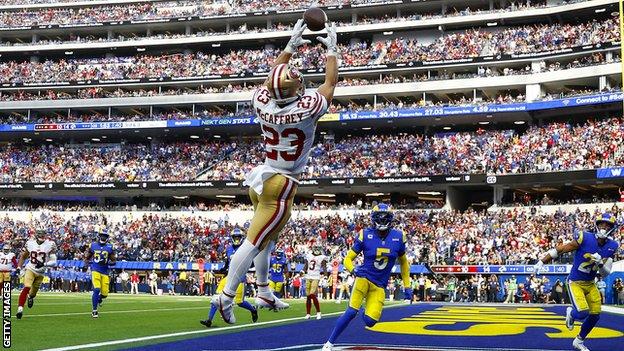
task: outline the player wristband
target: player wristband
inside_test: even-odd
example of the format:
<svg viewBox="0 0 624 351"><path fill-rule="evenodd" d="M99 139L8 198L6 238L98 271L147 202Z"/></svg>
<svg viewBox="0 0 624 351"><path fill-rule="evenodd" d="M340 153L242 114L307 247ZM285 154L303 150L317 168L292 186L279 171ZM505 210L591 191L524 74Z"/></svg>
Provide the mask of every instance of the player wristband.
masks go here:
<svg viewBox="0 0 624 351"><path fill-rule="evenodd" d="M283 51L290 54L293 54L295 50L295 48L294 48L289 44L288 44Z"/></svg>
<svg viewBox="0 0 624 351"><path fill-rule="evenodd" d="M558 252L556 248L552 248L554 249L551 249L547 252L553 259L558 257Z"/></svg>

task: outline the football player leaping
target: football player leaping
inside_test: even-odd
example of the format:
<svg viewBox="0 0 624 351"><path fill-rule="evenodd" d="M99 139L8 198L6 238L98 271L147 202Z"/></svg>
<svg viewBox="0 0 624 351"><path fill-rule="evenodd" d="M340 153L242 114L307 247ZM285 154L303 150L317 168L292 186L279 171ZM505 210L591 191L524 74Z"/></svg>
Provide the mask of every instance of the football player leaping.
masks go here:
<svg viewBox="0 0 624 351"><path fill-rule="evenodd" d="M406 235L400 230L392 229L393 214L387 204L381 204L374 207L371 216L372 227L362 230L345 258L343 263L345 268L353 273L356 277L347 309L343 315L337 320L334 328L328 340L323 347L322 351L331 351L335 341L357 314L364 300L366 300L363 318L365 325L370 328L377 323L381 315L385 297L385 290L393 268L397 259L400 261L401 275L405 289L405 299L411 301L413 292L410 286L410 265L406 256ZM362 265L355 267L353 261L359 253L363 254L364 260Z"/></svg>
<svg viewBox="0 0 624 351"><path fill-rule="evenodd" d="M595 231L578 231L574 233L574 239L548 251L546 255L538 261L535 267L535 271L538 275L543 269L543 265L548 263L562 254L575 251L574 262L567 280L569 294L573 307L568 307L566 311L566 325L569 330L573 330L575 320L582 321L581 329L578 335L573 341L573 349L583 351L590 351L583 343L586 337L598 322L601 309L601 296L595 282L595 278L598 271L604 278L610 274L613 262L613 257L619 247L619 243L607 237L617 229L616 218L607 212L595 218Z"/></svg>
<svg viewBox="0 0 624 351"><path fill-rule="evenodd" d="M323 255L322 250L319 246L315 246L311 253L307 255L304 270L306 273L305 279L306 283L306 292L307 296L306 303L306 319L310 318L311 305L313 302L317 312L316 319L321 319L321 311L317 295L321 273L326 271L327 257Z"/></svg>
<svg viewBox="0 0 624 351"><path fill-rule="evenodd" d="M46 231L39 228L36 232L36 238L28 240L19 258L18 264L18 268L21 268L27 258L30 260L26 267L24 278L24 287L19 296L18 309L16 315L17 319L21 319L23 314L23 308L24 304L28 299L28 307L31 309L34 303L34 299L44 278L44 274L48 267L55 266L57 261L56 252L56 246L54 242L46 238Z"/></svg>
<svg viewBox="0 0 624 351"><path fill-rule="evenodd" d="M263 86L254 92L252 103L262 129L266 153L265 164L256 167L247 175L244 184L250 186L249 194L254 207L254 214L248 231L247 238L232 258L227 278L227 283L221 294L213 298L213 303L217 306L224 321L229 324L236 323L233 311L233 302L240 279L245 275L253 262L256 269L258 290L256 301L259 307L277 310L288 308L289 305L280 300L270 291L268 281L269 259L278 235L290 217L293 199L297 190L299 176L306 164L313 143L316 126L320 117L324 115L332 99L338 78L336 30L334 24L326 24L327 38L317 37L327 48L327 60L325 82L316 90L305 89L304 81L300 72L288 64L291 57L298 47L311 42L301 37L307 26L300 19L296 24L291 38L285 50L278 56Z"/></svg>

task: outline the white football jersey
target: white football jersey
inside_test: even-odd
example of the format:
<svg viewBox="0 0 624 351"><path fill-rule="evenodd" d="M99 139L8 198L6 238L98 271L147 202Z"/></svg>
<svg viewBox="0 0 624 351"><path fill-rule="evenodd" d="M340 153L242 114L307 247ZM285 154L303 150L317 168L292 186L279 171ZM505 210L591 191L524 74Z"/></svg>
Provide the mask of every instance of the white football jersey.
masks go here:
<svg viewBox="0 0 624 351"><path fill-rule="evenodd" d="M35 263L38 262L44 264L49 261L49 255L56 252L56 246L54 242L46 239L42 244L38 244L38 242L34 239L30 239L26 244L26 249L29 253L29 262L26 266L27 269L32 271L38 274L44 274L47 268L44 266L40 268L37 268Z"/></svg>
<svg viewBox="0 0 624 351"><path fill-rule="evenodd" d="M9 272L16 268L14 265L15 255L13 252L6 254L4 252L0 252L0 272Z"/></svg>
<svg viewBox="0 0 624 351"><path fill-rule="evenodd" d="M320 279L321 275L322 262L327 260L326 256L322 255L316 256L311 253L310 252L307 256L308 269L307 270L306 279L313 279L317 280Z"/></svg>
<svg viewBox="0 0 624 351"><path fill-rule="evenodd" d="M299 99L282 107L278 106L265 86L256 90L252 99L252 105L260 123L264 139L266 153L265 165L270 166L278 172L283 174L296 175L303 171L307 162L310 151L313 145L316 126L318 119L326 113L328 106L327 99L316 91L308 89Z"/></svg>

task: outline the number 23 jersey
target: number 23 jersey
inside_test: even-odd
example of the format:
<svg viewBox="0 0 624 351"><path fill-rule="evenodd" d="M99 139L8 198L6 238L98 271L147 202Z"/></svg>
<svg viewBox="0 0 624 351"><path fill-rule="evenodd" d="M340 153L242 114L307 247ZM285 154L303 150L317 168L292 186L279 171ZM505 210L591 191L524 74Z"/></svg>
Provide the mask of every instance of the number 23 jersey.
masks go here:
<svg viewBox="0 0 624 351"><path fill-rule="evenodd" d="M317 120L327 112L328 104L326 98L314 90L307 89L299 99L282 107L277 105L274 99L271 99L267 87L261 87L254 92L252 104L259 121L264 139L266 155L265 160L265 165L269 166L279 173L293 175L301 173L306 165L309 154L314 142L314 137Z"/></svg>
<svg viewBox="0 0 624 351"><path fill-rule="evenodd" d="M599 269L596 263L591 260L591 254L598 253L604 259L614 256L618 249L618 243L611 239L607 238L605 244L601 246L599 245L594 233L590 232L577 231L574 235L574 239L579 243L579 247L575 252L573 265L569 275L569 280L574 281L589 281L593 282Z"/></svg>
<svg viewBox="0 0 624 351"><path fill-rule="evenodd" d="M49 240L45 240L41 245L34 239L30 239L26 244L26 249L29 254L29 261L27 265L26 264L26 269L30 270L35 273L40 274L44 274L47 268L44 266L37 268L36 263L38 262L44 265L49 259L49 254L56 252L56 246L54 242Z"/></svg>

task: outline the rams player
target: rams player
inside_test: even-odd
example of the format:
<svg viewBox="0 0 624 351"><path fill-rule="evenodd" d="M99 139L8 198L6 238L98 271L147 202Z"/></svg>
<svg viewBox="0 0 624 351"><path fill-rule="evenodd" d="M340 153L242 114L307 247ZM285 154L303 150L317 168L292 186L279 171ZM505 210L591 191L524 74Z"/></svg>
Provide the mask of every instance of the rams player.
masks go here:
<svg viewBox="0 0 624 351"><path fill-rule="evenodd" d="M44 275L48 267L55 266L57 262L56 251L56 246L54 242L46 238L46 231L42 229L38 229L35 234L35 239L28 240L19 258L17 268L19 269L24 263L27 258L29 259L24 276L24 287L19 296L18 309L16 315L17 319L21 319L23 314L23 308L24 304L28 299L28 307L31 308L34 304L34 300L44 278Z"/></svg>
<svg viewBox="0 0 624 351"><path fill-rule="evenodd" d="M406 236L402 231L392 228L393 214L387 204L379 204L373 208L371 215L372 226L361 231L343 262L344 267L356 276L348 307L344 314L338 319L329 339L323 347L323 351L331 351L335 341L357 314L364 300L366 300L364 312L362 317L367 327L373 327L378 321L381 315L385 297L385 290L393 267L398 258L404 287L410 287L410 265L406 256ZM355 267L353 261L359 253L363 254L363 264ZM405 299L411 301L413 294L412 288L405 288Z"/></svg>
<svg viewBox="0 0 624 351"><path fill-rule="evenodd" d="M226 250L226 262L224 268L226 272L229 267L231 257L241 245L246 237L240 228L236 228L232 231L231 238L231 245ZM250 304L249 302L244 300L244 283L241 282L236 291L235 302L238 306L250 311L254 323L257 321L258 317L257 309ZM211 327L214 316L218 307L211 303L211 308L207 319L199 322L206 327ZM227 281L227 277L224 277L219 284L216 292L219 294L223 291Z"/></svg>
<svg viewBox="0 0 624 351"><path fill-rule="evenodd" d="M278 298L282 297L282 293L284 285L284 280L285 272L287 271L288 265L285 254L283 250L277 249L275 255L271 257L269 273L270 276L269 281L269 286L270 288Z"/></svg>
<svg viewBox="0 0 624 351"><path fill-rule="evenodd" d="M233 304L240 277L245 275L253 263L255 265L258 290L256 302L259 307L274 310L286 309L290 306L276 297L269 287L268 278L270 255L281 231L290 219L294 197L298 188L300 174L304 171L314 140L317 123L330 106L338 79L338 52L336 28L333 24L326 24L327 37L316 38L327 47L326 55L325 80L317 89L306 89L303 76L297 69L288 63L298 47L311 42L302 38L306 26L302 18L296 23L291 37L285 49L275 60L266 80L252 95L252 105L261 126L266 154L264 163L253 168L245 177L244 185L249 186L249 195L254 207L254 214L247 233L247 238L233 257L228 274L228 280L221 294L214 297L212 303L217 305L224 322L234 324Z"/></svg>
<svg viewBox="0 0 624 351"><path fill-rule="evenodd" d="M574 239L548 251L546 255L535 265L535 272L539 274L543 270L543 265L548 263L562 254L575 251L573 266L567 280L568 288L573 307L568 307L566 311L566 325L569 330L573 330L575 320L582 321L580 332L573 342L573 348L582 351L590 351L583 343L586 337L598 322L601 309L601 296L595 282L597 271L604 277L610 274L613 262L613 257L619 246L617 242L607 237L618 228L615 217L608 213L604 213L595 219L595 231L578 231L574 233Z"/></svg>
<svg viewBox="0 0 624 351"><path fill-rule="evenodd" d="M85 266L89 265L89 261L91 261L92 281L93 286L92 301L92 318L98 318L98 305L101 305L104 299L108 297L110 279L108 274L109 266L113 266L116 264L115 259L115 255L112 244L108 243L109 235L106 230L103 230L98 233L97 237L98 241L91 244L85 256Z"/></svg>

